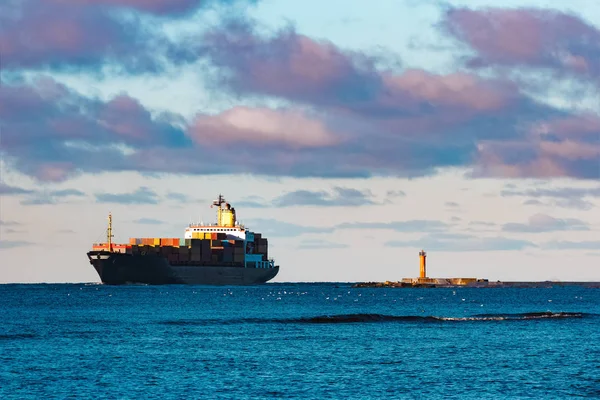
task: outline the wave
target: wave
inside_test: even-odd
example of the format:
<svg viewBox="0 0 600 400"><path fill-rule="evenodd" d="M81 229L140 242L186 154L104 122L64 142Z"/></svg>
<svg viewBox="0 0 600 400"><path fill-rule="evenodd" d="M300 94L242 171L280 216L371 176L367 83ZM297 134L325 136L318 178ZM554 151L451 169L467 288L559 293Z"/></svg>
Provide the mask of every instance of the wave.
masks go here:
<svg viewBox="0 0 600 400"><path fill-rule="evenodd" d="M459 321L494 321L517 320L548 319L581 318L591 314L576 312L531 312L529 313L507 314L477 314L472 316L458 317L424 316L399 316L376 314L352 314L344 315L322 316L300 319L299 322L312 323L344 323L367 322L390 322L394 321L398 322L402 321L407 322L436 322Z"/></svg>
<svg viewBox="0 0 600 400"><path fill-rule="evenodd" d="M505 321L518 321L548 319L567 319L593 317L598 315L579 312L548 312L537 312L506 314L478 314L463 317L423 316L408 315L400 316L388 315L371 313L355 314L324 315L311 317L289 318L252 318L230 319L186 320L171 320L159 322L162 324L179 326L196 325L225 324L264 323L275 323L292 324L296 323L307 324L363 323L392 322L430 322L434 323L451 322Z"/></svg>
<svg viewBox="0 0 600 400"><path fill-rule="evenodd" d="M27 333L8 333L6 334L0 334L0 340L10 340L27 339L36 338L37 336L38 335Z"/></svg>

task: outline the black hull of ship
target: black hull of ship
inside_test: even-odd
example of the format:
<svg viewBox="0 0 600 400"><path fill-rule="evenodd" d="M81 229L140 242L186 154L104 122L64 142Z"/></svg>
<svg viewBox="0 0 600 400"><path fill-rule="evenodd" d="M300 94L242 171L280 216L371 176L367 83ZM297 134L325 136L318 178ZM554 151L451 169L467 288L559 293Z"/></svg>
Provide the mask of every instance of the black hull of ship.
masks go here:
<svg viewBox="0 0 600 400"><path fill-rule="evenodd" d="M226 264L217 265L210 263L181 262L173 265L164 257L152 254L142 255L136 255L103 251L91 251L86 254L104 284L114 285L135 284L161 285L168 284L224 285L253 285L265 283L274 278L279 273L279 267L260 269L262 268L246 268L242 265Z"/></svg>

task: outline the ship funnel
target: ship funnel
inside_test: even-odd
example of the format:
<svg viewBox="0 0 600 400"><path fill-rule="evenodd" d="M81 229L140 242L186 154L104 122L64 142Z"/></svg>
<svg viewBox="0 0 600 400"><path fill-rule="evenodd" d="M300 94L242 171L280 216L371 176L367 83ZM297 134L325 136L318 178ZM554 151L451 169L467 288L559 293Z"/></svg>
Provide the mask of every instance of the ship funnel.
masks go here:
<svg viewBox="0 0 600 400"><path fill-rule="evenodd" d="M236 222L235 210L225 199L220 193L218 199L213 202L213 206L217 206L217 225L224 227L234 227Z"/></svg>

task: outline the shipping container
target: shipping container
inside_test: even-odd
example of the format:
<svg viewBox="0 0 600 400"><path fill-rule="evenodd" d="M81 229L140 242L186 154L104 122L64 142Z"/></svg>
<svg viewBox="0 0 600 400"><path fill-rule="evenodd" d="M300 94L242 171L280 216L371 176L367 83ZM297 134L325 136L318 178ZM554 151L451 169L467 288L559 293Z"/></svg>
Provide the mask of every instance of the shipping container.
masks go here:
<svg viewBox="0 0 600 400"><path fill-rule="evenodd" d="M153 238L153 245L158 246L160 245L160 238Z"/></svg>

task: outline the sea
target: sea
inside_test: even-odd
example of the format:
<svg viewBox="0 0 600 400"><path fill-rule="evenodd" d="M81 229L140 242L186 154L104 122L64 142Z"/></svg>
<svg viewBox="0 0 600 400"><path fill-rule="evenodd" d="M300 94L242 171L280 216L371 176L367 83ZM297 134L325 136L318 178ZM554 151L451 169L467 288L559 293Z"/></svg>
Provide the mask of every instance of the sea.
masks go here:
<svg viewBox="0 0 600 400"><path fill-rule="evenodd" d="M600 398L600 289L579 287L518 288L354 288L348 283L271 283L250 287L166 286L112 286L97 284L0 284L0 399L182 399L439 399L537 399Z"/></svg>

